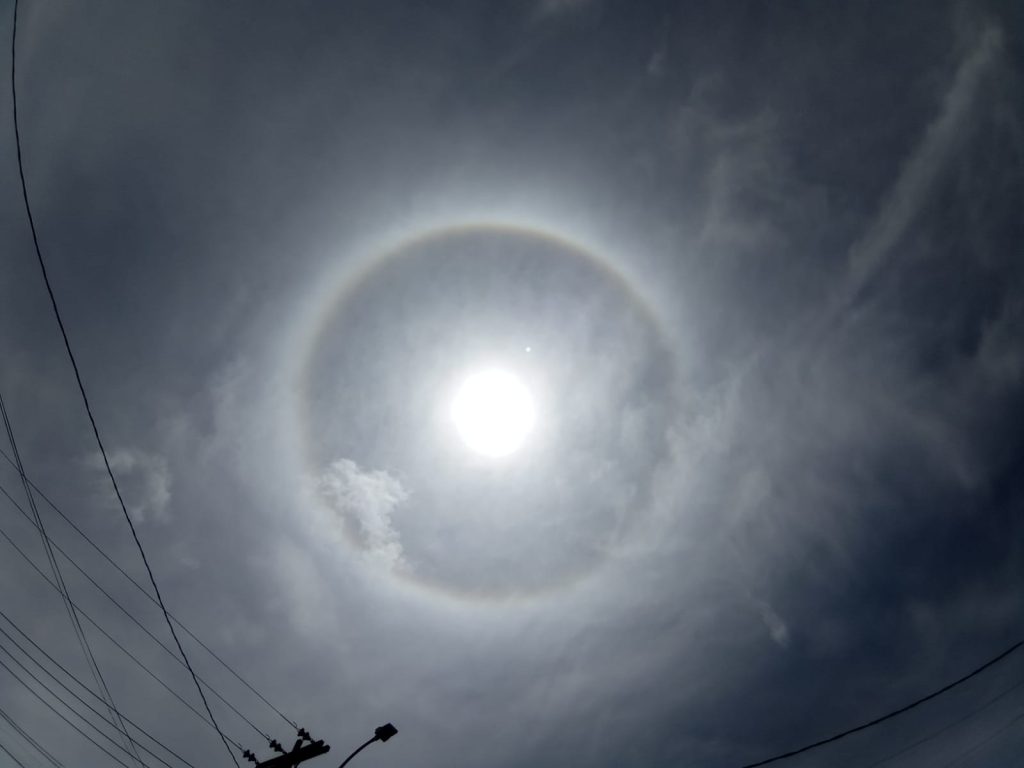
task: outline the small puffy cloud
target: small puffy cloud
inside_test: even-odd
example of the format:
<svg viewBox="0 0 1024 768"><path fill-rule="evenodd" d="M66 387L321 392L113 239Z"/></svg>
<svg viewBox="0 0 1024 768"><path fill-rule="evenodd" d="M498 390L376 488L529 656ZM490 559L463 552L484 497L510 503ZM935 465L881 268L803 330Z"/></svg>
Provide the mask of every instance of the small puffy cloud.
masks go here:
<svg viewBox="0 0 1024 768"><path fill-rule="evenodd" d="M662 47L654 51L648 61L647 68L647 72L649 76L657 78L664 74L667 55L666 49Z"/></svg>
<svg viewBox="0 0 1024 768"><path fill-rule="evenodd" d="M325 468L317 479L316 488L318 495L341 523L347 536L359 547L388 566L395 567L403 562L403 551L399 534L393 525L392 514L399 505L406 501L409 495L399 480L383 470L363 470L354 461L342 458L335 461Z"/></svg>
<svg viewBox="0 0 1024 768"><path fill-rule="evenodd" d="M161 456L131 449L118 449L108 454L110 465L129 513L135 522L146 522L153 521L166 522L169 518L168 508L171 497L171 477L167 461ZM96 489L103 504L116 504L116 497L107 475L102 455L95 451L85 459L86 465L97 473Z"/></svg>
<svg viewBox="0 0 1024 768"><path fill-rule="evenodd" d="M790 632L787 624L768 602L761 600L752 598L755 606L761 618L773 641L781 647L786 649L789 645L790 637Z"/></svg>

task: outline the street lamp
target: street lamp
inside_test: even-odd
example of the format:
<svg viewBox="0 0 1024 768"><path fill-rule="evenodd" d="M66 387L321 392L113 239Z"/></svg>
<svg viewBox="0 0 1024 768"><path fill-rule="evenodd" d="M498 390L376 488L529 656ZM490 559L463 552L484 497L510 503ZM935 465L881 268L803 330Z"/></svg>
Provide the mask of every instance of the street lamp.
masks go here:
<svg viewBox="0 0 1024 768"><path fill-rule="evenodd" d="M396 727L389 722L375 729L375 735L370 739L361 745L346 758L338 768L343 768L360 752L366 747L377 741L384 742L388 740L398 732Z"/></svg>

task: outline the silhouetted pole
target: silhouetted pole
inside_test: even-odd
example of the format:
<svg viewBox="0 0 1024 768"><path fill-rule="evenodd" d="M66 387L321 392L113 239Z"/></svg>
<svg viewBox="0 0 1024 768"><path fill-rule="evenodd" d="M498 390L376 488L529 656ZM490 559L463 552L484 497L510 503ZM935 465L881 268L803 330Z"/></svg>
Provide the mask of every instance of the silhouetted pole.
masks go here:
<svg viewBox="0 0 1024 768"><path fill-rule="evenodd" d="M397 729L389 722L375 729L375 735L370 739L361 745L346 758L338 768L344 768L358 753L371 744L377 741L385 742L397 733Z"/></svg>

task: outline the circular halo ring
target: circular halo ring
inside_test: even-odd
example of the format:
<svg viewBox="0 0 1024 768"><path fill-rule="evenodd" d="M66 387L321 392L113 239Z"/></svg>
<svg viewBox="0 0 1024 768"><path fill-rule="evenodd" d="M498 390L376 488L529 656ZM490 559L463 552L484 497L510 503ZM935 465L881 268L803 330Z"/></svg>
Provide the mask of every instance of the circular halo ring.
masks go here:
<svg viewBox="0 0 1024 768"><path fill-rule="evenodd" d="M537 225L488 220L469 220L441 226L424 227L413 233L367 249L364 258L347 261L320 283L321 288L300 320L291 347L295 353L292 374L291 435L293 454L298 460L298 473L301 478L315 477L318 471L310 451L310 426L304 397L309 388L309 378L316 351L333 318L357 290L382 267L402 258L407 252L430 242L465 234L491 233L539 240L583 260L609 279L618 287L653 330L656 338L669 355L669 365L675 368L665 324L652 303L636 288L639 282L620 261L603 254L595 248ZM517 599L535 599L561 592L584 581L599 569L600 561L539 588L493 593L453 588L450 584L428 581L398 569L386 570L394 581L423 594L460 602L506 602ZM359 548L348 536L344 536L345 543L354 549Z"/></svg>

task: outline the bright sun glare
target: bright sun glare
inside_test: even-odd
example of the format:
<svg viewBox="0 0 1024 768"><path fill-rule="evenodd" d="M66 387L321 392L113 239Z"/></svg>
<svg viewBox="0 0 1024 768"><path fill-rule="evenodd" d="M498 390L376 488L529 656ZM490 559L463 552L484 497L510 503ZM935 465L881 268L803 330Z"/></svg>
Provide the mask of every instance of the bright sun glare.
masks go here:
<svg viewBox="0 0 1024 768"><path fill-rule="evenodd" d="M498 369L488 369L470 375L460 384L451 406L451 415L459 435L468 448L479 455L491 458L507 456L520 448L533 429L536 417L533 400L529 391L519 378L508 372Z"/></svg>

